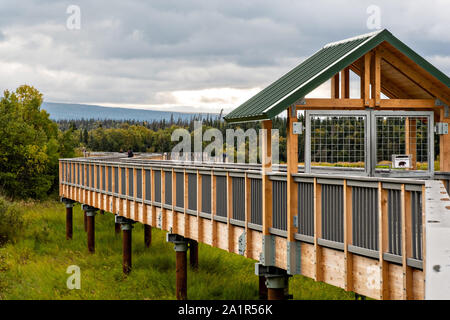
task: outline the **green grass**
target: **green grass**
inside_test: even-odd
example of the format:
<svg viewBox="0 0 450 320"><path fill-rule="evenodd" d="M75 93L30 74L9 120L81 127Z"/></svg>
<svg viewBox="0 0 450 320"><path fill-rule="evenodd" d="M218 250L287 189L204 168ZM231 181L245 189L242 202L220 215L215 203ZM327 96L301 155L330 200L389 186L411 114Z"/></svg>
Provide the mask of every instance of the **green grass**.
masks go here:
<svg viewBox="0 0 450 320"><path fill-rule="evenodd" d="M20 204L26 220L26 228L16 243L9 243L0 249L0 299L175 299L175 254L172 245L165 242L165 232L153 229L151 249L144 248L143 226L137 222L133 231L133 269L129 277L122 274L122 256L121 237L115 235L113 214L96 215L96 254L87 253L86 235L83 226L83 216L79 204L74 209L74 239L70 241L65 239L65 210L62 204L52 201L47 202ZM199 271L188 270L188 299L258 299L258 280L254 273L254 261L207 245L199 244ZM335 287L300 276L294 276L290 281L290 293L297 299L354 299L354 294ZM69 275L66 271L69 265L78 265L81 270L81 290L69 290L65 284Z"/></svg>

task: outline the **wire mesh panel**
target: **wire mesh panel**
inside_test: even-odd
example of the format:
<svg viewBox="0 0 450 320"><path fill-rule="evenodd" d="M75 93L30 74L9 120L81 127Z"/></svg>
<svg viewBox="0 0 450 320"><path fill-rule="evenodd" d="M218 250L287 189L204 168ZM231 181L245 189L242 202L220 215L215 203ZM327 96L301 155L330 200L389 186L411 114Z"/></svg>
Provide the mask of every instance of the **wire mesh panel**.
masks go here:
<svg viewBox="0 0 450 320"><path fill-rule="evenodd" d="M85 185L85 177L84 166L86 165L82 164L80 165L81 175L81 185L85 186L83 185Z"/></svg>
<svg viewBox="0 0 450 320"><path fill-rule="evenodd" d="M126 168L120 168L121 180L121 193L122 195L126 195L126 181Z"/></svg>
<svg viewBox="0 0 450 320"><path fill-rule="evenodd" d="M309 150L309 159L311 167L340 167L365 168L366 156L366 137L367 115L348 115L336 113L334 114L310 114L308 120L309 125L307 129L310 136L306 146Z"/></svg>
<svg viewBox="0 0 450 320"><path fill-rule="evenodd" d="M188 173L188 209L193 210L197 210L197 174L192 173Z"/></svg>
<svg viewBox="0 0 450 320"><path fill-rule="evenodd" d="M160 203L161 201L161 170L155 170L153 171L154 177L154 187L155 197L154 201Z"/></svg>
<svg viewBox="0 0 450 320"><path fill-rule="evenodd" d="M91 188L95 188L95 181L94 166L92 165L89 166L90 170L90 181L91 179L90 186Z"/></svg>
<svg viewBox="0 0 450 320"><path fill-rule="evenodd" d="M222 176L216 176L216 215L224 217L227 217L227 182L226 177Z"/></svg>
<svg viewBox="0 0 450 320"><path fill-rule="evenodd" d="M423 116L385 116L381 115L376 117L376 135L377 139L376 150L376 168L381 169L412 170L428 170L429 158L429 117ZM408 156L402 166L402 162L393 163L393 156L396 155Z"/></svg>
<svg viewBox="0 0 450 320"><path fill-rule="evenodd" d="M272 227L276 229L283 230L287 230L287 185L286 181L272 181L273 194L272 209Z"/></svg>
<svg viewBox="0 0 450 320"><path fill-rule="evenodd" d="M184 208L184 173L180 172L176 172L176 206L182 208Z"/></svg>
<svg viewBox="0 0 450 320"><path fill-rule="evenodd" d="M138 199L142 199L142 169L136 169L136 196Z"/></svg>
<svg viewBox="0 0 450 320"><path fill-rule="evenodd" d="M151 201L151 192L152 188L151 177L151 170L149 170L145 169L144 172L145 172L144 176L145 180L145 200Z"/></svg>
<svg viewBox="0 0 450 320"><path fill-rule="evenodd" d="M307 183L299 182L298 185L298 233L303 235L314 236L314 183Z"/></svg>
<svg viewBox="0 0 450 320"><path fill-rule="evenodd" d="M418 191L411 191L411 209L412 239L412 256L414 259L421 260L423 259L422 248L422 192Z"/></svg>
<svg viewBox="0 0 450 320"><path fill-rule="evenodd" d="M64 182L66 181L66 168L65 163L62 163L61 166L61 181Z"/></svg>
<svg viewBox="0 0 450 320"><path fill-rule="evenodd" d="M389 242L389 253L397 255L402 255L401 242L401 228L402 224L401 217L401 194L400 190L388 190L388 220L389 230L388 234Z"/></svg>
<svg viewBox="0 0 450 320"><path fill-rule="evenodd" d="M352 187L352 245L373 250L378 250L378 189L376 188Z"/></svg>
<svg viewBox="0 0 450 320"><path fill-rule="evenodd" d="M211 175L207 174L203 174L201 175L202 183L202 198L201 196L202 202L201 211L204 213L211 213Z"/></svg>
<svg viewBox="0 0 450 320"><path fill-rule="evenodd" d="M232 213L233 219L243 221L245 221L245 178L241 177L232 177L232 205L233 203Z"/></svg>
<svg viewBox="0 0 450 320"><path fill-rule="evenodd" d="M165 177L165 204L171 205L172 203L172 172L168 171L164 171Z"/></svg>
<svg viewBox="0 0 450 320"><path fill-rule="evenodd" d="M80 184L80 164L76 164L77 179L76 182L78 184Z"/></svg>
<svg viewBox="0 0 450 320"><path fill-rule="evenodd" d="M250 179L250 195L251 199L250 206L250 222L254 224L261 225L262 225L262 180L260 179Z"/></svg>
<svg viewBox="0 0 450 320"><path fill-rule="evenodd" d="M343 235L344 231L343 220L343 186L339 185L322 185L322 194L321 198L322 214L321 213L322 221L322 238L328 240L338 242L343 242Z"/></svg>

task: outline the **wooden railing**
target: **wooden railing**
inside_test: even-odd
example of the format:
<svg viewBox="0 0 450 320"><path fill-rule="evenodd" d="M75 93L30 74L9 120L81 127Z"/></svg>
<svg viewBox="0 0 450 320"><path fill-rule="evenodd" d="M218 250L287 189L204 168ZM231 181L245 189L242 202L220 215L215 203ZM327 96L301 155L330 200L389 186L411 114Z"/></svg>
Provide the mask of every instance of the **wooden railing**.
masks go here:
<svg viewBox="0 0 450 320"><path fill-rule="evenodd" d="M261 165L189 163L170 161L155 161L111 157L103 158L60 159L60 196L110 212L238 254L257 260L264 258L265 263L287 270L292 274L301 274L360 294L378 299L424 299L424 250L425 180L375 178L296 173L292 175L296 187L291 191L297 200L297 212L292 222L295 232L294 249L286 237L290 222L287 216L287 174L284 166L276 166L277 172L266 173L272 187L263 192ZM263 244L263 221L269 222L270 243ZM271 208L267 208L263 203L266 198L271 198ZM292 250L296 250L298 255L292 260ZM266 246L273 246L272 250L267 250Z"/></svg>

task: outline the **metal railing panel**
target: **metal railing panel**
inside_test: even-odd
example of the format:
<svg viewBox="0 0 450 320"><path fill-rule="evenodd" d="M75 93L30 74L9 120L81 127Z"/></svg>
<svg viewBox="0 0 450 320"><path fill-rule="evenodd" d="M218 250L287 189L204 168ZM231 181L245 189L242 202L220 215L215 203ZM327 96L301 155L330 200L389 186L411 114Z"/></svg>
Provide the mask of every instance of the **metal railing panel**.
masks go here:
<svg viewBox="0 0 450 320"><path fill-rule="evenodd" d="M422 241L422 192L418 191L411 191L411 220L412 230L411 234L412 238L412 258L418 260L423 260L423 255L422 251L423 246Z"/></svg>
<svg viewBox="0 0 450 320"><path fill-rule="evenodd" d="M184 173L182 172L176 172L176 206L182 208L184 208Z"/></svg>
<svg viewBox="0 0 450 320"><path fill-rule="evenodd" d="M204 213L211 213L211 175L209 174L203 174L201 175L202 183L202 195L201 199L202 199L201 211Z"/></svg>
<svg viewBox="0 0 450 320"><path fill-rule="evenodd" d="M287 183L284 181L272 181L273 198L272 205L272 227L276 229L283 230L287 230Z"/></svg>
<svg viewBox="0 0 450 320"><path fill-rule="evenodd" d="M193 210L197 210L197 174L192 173L188 173L188 209Z"/></svg>
<svg viewBox="0 0 450 320"><path fill-rule="evenodd" d="M299 182L298 185L298 233L304 235L310 236L314 236L314 183L309 183Z"/></svg>
<svg viewBox="0 0 450 320"><path fill-rule="evenodd" d="M378 189L372 188L356 187L352 187L352 245L372 250L378 250L378 227Z"/></svg>
<svg viewBox="0 0 450 320"><path fill-rule="evenodd" d="M232 177L232 202L233 206L232 211L232 218L239 221L245 221L245 178L241 177Z"/></svg>
<svg viewBox="0 0 450 320"><path fill-rule="evenodd" d="M112 187L112 173L113 167L107 167L108 173L107 171L108 182L108 186L107 191L109 192L113 192Z"/></svg>
<svg viewBox="0 0 450 320"><path fill-rule="evenodd" d="M152 188L151 177L151 170L146 169L144 170L145 188L145 200L150 201L152 200L151 193Z"/></svg>
<svg viewBox="0 0 450 320"><path fill-rule="evenodd" d="M343 187L339 185L322 185L322 195L321 199L322 211L322 239L338 242L343 242L343 235L344 231L343 224L343 200Z"/></svg>
<svg viewBox="0 0 450 320"><path fill-rule="evenodd" d="M155 170L153 171L154 177L154 186L155 198L153 201L161 203L161 170Z"/></svg>
<svg viewBox="0 0 450 320"><path fill-rule="evenodd" d="M141 199L142 199L142 169L136 169L136 198Z"/></svg>
<svg viewBox="0 0 450 320"><path fill-rule="evenodd" d="M223 176L216 176L216 215L223 217L227 217L227 178Z"/></svg>
<svg viewBox="0 0 450 320"><path fill-rule="evenodd" d="M402 255L402 249L401 236L402 238L401 229L402 225L401 216L401 190L389 189L388 192L388 233L389 253L396 255Z"/></svg>
<svg viewBox="0 0 450 320"><path fill-rule="evenodd" d="M106 168L105 166L101 166L101 180L102 182L101 187L102 185L101 190L106 191Z"/></svg>
<svg viewBox="0 0 450 320"><path fill-rule="evenodd" d="M172 172L168 171L164 171L165 177L165 204L172 205Z"/></svg>
<svg viewBox="0 0 450 320"><path fill-rule="evenodd" d="M260 179L250 179L250 195L251 199L250 204L250 223L258 225L262 225L262 180Z"/></svg>

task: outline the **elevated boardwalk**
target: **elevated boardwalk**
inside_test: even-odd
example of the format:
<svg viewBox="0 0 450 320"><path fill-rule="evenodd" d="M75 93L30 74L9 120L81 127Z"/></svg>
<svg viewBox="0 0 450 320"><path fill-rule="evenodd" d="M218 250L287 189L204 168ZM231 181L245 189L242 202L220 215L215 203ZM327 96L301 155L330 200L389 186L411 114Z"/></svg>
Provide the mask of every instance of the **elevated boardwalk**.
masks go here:
<svg viewBox="0 0 450 320"><path fill-rule="evenodd" d="M286 270L290 274L299 274L377 299L425 299L425 210L427 203L424 180L378 178L297 173L291 174L297 189L297 208L293 223L296 230L294 243L287 240L287 174L284 166L273 167L274 171L266 173L271 185L263 191L261 166L232 164L181 162L163 160L159 161L109 156L60 160L60 196L102 210L237 254L261 261L266 265ZM442 186L441 193L442 199L448 198L442 183L437 181ZM267 199L271 204L271 210L262 209ZM450 176L441 175L448 187ZM269 235L263 235L263 228L268 228Z"/></svg>

